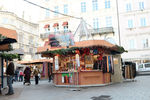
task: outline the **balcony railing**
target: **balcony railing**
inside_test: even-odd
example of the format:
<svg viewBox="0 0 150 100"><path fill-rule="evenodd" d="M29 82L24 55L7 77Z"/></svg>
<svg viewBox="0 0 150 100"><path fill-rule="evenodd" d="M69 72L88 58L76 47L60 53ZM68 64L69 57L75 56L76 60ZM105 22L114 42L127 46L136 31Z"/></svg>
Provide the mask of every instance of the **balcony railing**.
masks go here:
<svg viewBox="0 0 150 100"><path fill-rule="evenodd" d="M114 31L113 27L104 27L104 28L90 29L89 28L89 32L93 35L96 34L105 34L114 33ZM42 34L39 36L43 39L49 38L47 37L51 34L56 34L53 32L49 32ZM59 32L55 32L58 33L64 33L64 31L57 31ZM84 33L83 35L85 35Z"/></svg>
<svg viewBox="0 0 150 100"><path fill-rule="evenodd" d="M113 27L106 27L102 28L92 29L89 29L89 32L94 35L95 34L105 34L114 33L114 31Z"/></svg>

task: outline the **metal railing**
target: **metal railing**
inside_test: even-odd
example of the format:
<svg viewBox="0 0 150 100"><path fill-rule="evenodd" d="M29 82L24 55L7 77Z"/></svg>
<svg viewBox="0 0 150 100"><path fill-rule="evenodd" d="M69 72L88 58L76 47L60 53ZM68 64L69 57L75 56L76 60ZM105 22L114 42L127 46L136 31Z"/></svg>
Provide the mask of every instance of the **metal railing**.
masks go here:
<svg viewBox="0 0 150 100"><path fill-rule="evenodd" d="M114 31L113 27L105 27L103 28L91 29L89 29L89 32L92 34L103 34L114 33Z"/></svg>
<svg viewBox="0 0 150 100"><path fill-rule="evenodd" d="M105 34L114 33L114 31L113 27L104 27L104 28L90 29L87 30L93 35L96 34ZM51 34L62 33L66 33L63 31L57 31L59 32L54 33L56 32L49 32L42 34L40 34L40 38L44 39L49 38L47 37ZM68 30L67 32L69 32ZM84 34L83 33L83 35L84 35Z"/></svg>

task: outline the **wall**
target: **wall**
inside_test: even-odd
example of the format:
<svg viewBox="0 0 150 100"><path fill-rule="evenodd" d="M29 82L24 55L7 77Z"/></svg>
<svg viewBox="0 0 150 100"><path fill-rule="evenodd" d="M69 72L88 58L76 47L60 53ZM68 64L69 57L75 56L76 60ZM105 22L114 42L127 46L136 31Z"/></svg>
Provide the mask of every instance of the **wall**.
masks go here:
<svg viewBox="0 0 150 100"><path fill-rule="evenodd" d="M111 75L111 79L113 83L120 82L122 82L123 81L122 72L121 60L121 56L119 55L115 55L113 56L114 64L114 74Z"/></svg>

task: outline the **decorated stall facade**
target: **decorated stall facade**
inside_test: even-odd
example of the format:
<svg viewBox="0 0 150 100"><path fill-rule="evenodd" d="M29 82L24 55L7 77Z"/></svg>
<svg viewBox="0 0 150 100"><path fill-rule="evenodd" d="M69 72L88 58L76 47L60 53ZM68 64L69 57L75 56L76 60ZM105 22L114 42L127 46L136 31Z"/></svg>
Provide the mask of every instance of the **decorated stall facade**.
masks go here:
<svg viewBox="0 0 150 100"><path fill-rule="evenodd" d="M53 60L53 65L54 81L53 81L56 86L84 86L93 85L91 86L103 85L108 84L112 82L120 82L122 81L121 64L120 59L120 55L123 51L124 49L122 48L109 43L109 42L102 40L88 40L86 41L76 42L75 45L71 46L68 48L63 47L55 48L50 48L45 51L41 52L43 57L51 57L55 60Z"/></svg>

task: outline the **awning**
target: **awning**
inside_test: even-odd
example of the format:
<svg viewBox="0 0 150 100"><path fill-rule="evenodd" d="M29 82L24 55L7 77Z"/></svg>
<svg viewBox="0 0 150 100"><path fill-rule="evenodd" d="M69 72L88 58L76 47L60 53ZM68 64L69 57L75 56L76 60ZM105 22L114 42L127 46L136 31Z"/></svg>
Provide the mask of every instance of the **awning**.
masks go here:
<svg viewBox="0 0 150 100"><path fill-rule="evenodd" d="M13 39L17 40L17 32L15 30L7 29L9 28L0 27L0 33L1 35L11 39Z"/></svg>
<svg viewBox="0 0 150 100"><path fill-rule="evenodd" d="M51 25L47 24L43 27L45 28L49 28L50 26Z"/></svg>
<svg viewBox="0 0 150 100"><path fill-rule="evenodd" d="M58 23L54 23L53 27L56 27L60 25Z"/></svg>
<svg viewBox="0 0 150 100"><path fill-rule="evenodd" d="M62 26L67 26L68 24L68 22L63 22Z"/></svg>
<svg viewBox="0 0 150 100"><path fill-rule="evenodd" d="M24 50L22 49L15 49L13 50L8 52L8 54L13 54L24 55Z"/></svg>
<svg viewBox="0 0 150 100"><path fill-rule="evenodd" d="M2 41L0 41L0 45L13 43L17 42L16 39L8 38L6 38Z"/></svg>

